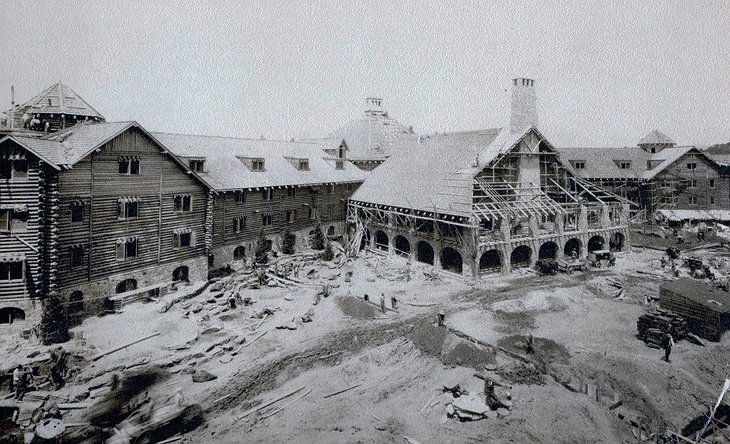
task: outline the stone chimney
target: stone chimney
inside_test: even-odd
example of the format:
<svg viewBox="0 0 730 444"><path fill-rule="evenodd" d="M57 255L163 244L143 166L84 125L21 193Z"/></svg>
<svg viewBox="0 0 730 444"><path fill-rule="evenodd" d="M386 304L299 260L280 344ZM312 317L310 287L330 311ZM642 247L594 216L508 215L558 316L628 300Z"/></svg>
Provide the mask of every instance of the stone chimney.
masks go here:
<svg viewBox="0 0 730 444"><path fill-rule="evenodd" d="M510 127L511 132L519 132L533 126L537 126L538 122L536 107L536 98L533 79L521 78L513 78L511 106Z"/></svg>

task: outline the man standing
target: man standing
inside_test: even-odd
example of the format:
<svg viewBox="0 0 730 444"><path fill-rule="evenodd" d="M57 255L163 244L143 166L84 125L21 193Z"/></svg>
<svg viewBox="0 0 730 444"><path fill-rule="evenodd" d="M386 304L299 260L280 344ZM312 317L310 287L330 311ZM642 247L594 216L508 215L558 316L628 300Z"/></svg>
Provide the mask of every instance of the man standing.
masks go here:
<svg viewBox="0 0 730 444"><path fill-rule="evenodd" d="M671 362L669 358L674 344L673 338L671 334L667 333L665 337L664 345L664 349L665 353L664 359L667 363Z"/></svg>
<svg viewBox="0 0 730 444"><path fill-rule="evenodd" d="M384 293L381 293L380 303L382 314L386 313L385 298Z"/></svg>

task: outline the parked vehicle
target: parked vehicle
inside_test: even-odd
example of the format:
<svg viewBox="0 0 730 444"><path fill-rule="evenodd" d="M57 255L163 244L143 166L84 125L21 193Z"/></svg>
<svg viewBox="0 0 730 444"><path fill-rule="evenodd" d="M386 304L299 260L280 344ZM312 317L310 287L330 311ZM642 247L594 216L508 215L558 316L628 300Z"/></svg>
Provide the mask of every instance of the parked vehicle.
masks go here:
<svg viewBox="0 0 730 444"><path fill-rule="evenodd" d="M588 259L592 267L600 268L603 267L610 267L615 265L616 258L614 254L608 250L596 250L588 254Z"/></svg>

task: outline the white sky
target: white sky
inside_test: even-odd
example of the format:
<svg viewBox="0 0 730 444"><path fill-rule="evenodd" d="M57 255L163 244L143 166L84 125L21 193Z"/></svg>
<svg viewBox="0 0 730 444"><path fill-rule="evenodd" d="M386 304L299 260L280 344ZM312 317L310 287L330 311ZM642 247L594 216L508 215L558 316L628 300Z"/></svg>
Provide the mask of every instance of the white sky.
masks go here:
<svg viewBox="0 0 730 444"><path fill-rule="evenodd" d="M659 129L681 144L706 145L730 140L730 1L530 2L450 2L358 1L315 2L293 7L294 2L266 0L248 3L198 2L74 1L66 2L5 2L0 13L0 46L3 62L0 68L0 104L9 109L11 84L16 86L16 99L21 103L59 79L70 86L110 120L137 120L148 130L253 137L323 136L362 114L366 95L381 96L390 115L421 133L488 128L508 124L510 78L536 77L540 129L558 146L631 146L652 129Z"/></svg>

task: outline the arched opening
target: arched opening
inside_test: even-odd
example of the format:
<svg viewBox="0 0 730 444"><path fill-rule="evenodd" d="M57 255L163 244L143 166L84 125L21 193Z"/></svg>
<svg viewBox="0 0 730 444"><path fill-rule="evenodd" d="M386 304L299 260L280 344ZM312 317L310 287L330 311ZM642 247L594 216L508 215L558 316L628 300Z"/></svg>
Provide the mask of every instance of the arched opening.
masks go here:
<svg viewBox="0 0 730 444"><path fill-rule="evenodd" d="M430 244L424 241L421 241L417 243L416 261L424 263L431 265L434 265L434 251Z"/></svg>
<svg viewBox="0 0 730 444"><path fill-rule="evenodd" d="M136 290L137 288L137 281L134 279L126 279L117 284L116 288L116 292L117 294L122 293L129 291Z"/></svg>
<svg viewBox="0 0 730 444"><path fill-rule="evenodd" d="M389 237L384 231L380 230L376 232L375 243L376 248L382 251L388 251L389 243Z"/></svg>
<svg viewBox="0 0 730 444"><path fill-rule="evenodd" d="M589 253L597 250L602 250L605 243L603 237L597 235L592 237L591 237L588 242L588 251Z"/></svg>
<svg viewBox="0 0 730 444"><path fill-rule="evenodd" d="M463 266L462 257L460 253L456 250L450 247L445 247L441 252L440 256L442 269L448 271L459 273L461 273Z"/></svg>
<svg viewBox="0 0 730 444"><path fill-rule="evenodd" d="M564 254L567 256L572 256L574 251L576 257L580 257L581 253L581 249L582 245L580 240L576 238L572 238L566 242L564 249Z"/></svg>
<svg viewBox="0 0 730 444"><path fill-rule="evenodd" d="M371 238L371 234L369 230L365 229L362 235L360 246L361 250L368 247L370 244Z"/></svg>
<svg viewBox="0 0 730 444"><path fill-rule="evenodd" d="M246 250L244 246L237 246L234 250L233 254L234 260L238 261L243 260L246 258Z"/></svg>
<svg viewBox="0 0 730 444"><path fill-rule="evenodd" d="M403 235L399 235L395 237L395 244L396 254L405 257L409 257L411 249L410 243Z"/></svg>
<svg viewBox="0 0 730 444"><path fill-rule="evenodd" d="M5 307L0 310L0 324L11 324L17 321L25 321L25 312L21 309L14 307Z"/></svg>
<svg viewBox="0 0 730 444"><path fill-rule="evenodd" d="M522 245L515 248L511 254L510 262L512 268L518 268L529 267L530 263L531 255L531 250L527 245Z"/></svg>
<svg viewBox="0 0 730 444"><path fill-rule="evenodd" d="M174 269L172 276L173 282L189 282L189 268L186 266L181 266Z"/></svg>
<svg viewBox="0 0 730 444"><path fill-rule="evenodd" d="M330 236L334 236L335 234L335 227L333 226L329 226L327 230L327 235Z"/></svg>
<svg viewBox="0 0 730 444"><path fill-rule="evenodd" d="M538 254L538 259L556 259L558 248L557 243L549 241L541 245Z"/></svg>
<svg viewBox="0 0 730 444"><path fill-rule="evenodd" d="M488 251L481 255L480 260L480 270L486 272L500 272L502 268L501 260L499 252L493 249Z"/></svg>
<svg viewBox="0 0 730 444"><path fill-rule="evenodd" d="M619 252L623 251L624 243L624 235L620 232L616 232L612 237L609 243L610 251L615 252Z"/></svg>

